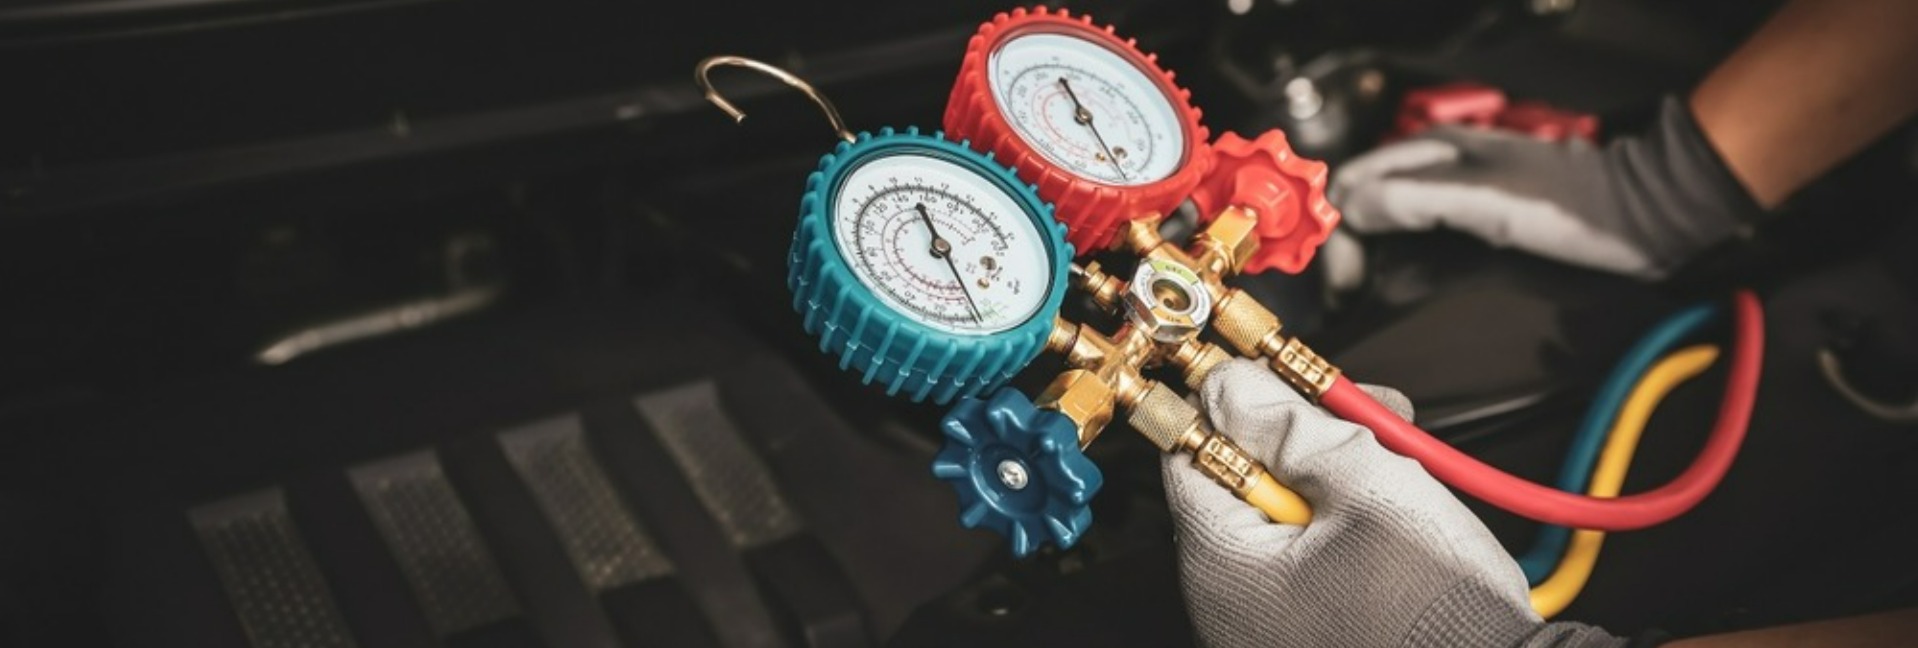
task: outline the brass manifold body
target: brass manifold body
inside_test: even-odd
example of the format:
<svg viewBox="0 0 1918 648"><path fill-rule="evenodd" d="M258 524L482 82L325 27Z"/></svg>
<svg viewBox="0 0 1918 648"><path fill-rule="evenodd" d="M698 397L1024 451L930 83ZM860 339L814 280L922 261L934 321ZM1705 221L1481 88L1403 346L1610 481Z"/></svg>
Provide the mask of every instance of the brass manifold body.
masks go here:
<svg viewBox="0 0 1918 648"><path fill-rule="evenodd" d="M1276 522L1304 524L1311 512L1305 501L1273 480L1262 464L1226 437L1212 430L1198 410L1167 385L1145 378L1144 371L1162 366L1177 369L1189 389L1198 389L1211 370L1232 355L1224 348L1200 338L1209 328L1242 356L1267 359L1275 373L1310 398L1323 394L1337 376L1337 370L1304 345L1280 335L1280 319L1244 292L1224 285L1224 279L1238 273L1257 250L1256 215L1246 208L1228 207L1181 249L1158 235L1162 216L1129 221L1115 244L1137 256L1138 262L1130 280L1106 274L1097 263L1073 268L1072 283L1105 312L1125 315L1125 322L1110 336L1058 316L1045 348L1063 356L1069 368L1054 378L1035 401L1039 407L1060 411L1075 423L1081 448L1090 444L1121 409L1129 424L1163 452L1191 452L1197 469L1263 511Z"/></svg>

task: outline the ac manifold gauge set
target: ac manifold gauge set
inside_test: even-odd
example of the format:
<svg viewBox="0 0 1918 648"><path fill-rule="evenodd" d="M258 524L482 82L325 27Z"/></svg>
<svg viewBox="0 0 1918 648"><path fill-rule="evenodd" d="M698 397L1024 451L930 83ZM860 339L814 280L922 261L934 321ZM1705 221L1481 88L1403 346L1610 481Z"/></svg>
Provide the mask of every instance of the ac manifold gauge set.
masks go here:
<svg viewBox="0 0 1918 648"><path fill-rule="evenodd" d="M1551 489L1491 469L1424 433L1372 399L1301 341L1283 334L1278 316L1226 280L1241 273L1303 271L1340 218L1324 195L1327 167L1294 154L1281 131L1210 138L1199 111L1156 58L1089 17L1041 7L1003 12L982 25L964 50L940 129L890 128L852 134L831 103L807 83L778 67L732 55L701 60L694 75L709 100L738 120L745 116L710 84L711 71L733 65L772 75L808 95L824 110L841 139L805 180L788 260L792 302L806 329L843 369L894 396L949 406L931 473L955 487L963 525L990 528L1006 538L1014 555L1074 545L1091 524L1090 502L1102 485L1101 471L1083 452L1118 418L1166 453L1187 453L1197 468L1280 524L1309 524L1312 507L1209 423L1185 397L1216 366L1235 355L1260 360L1293 388L1342 417L1368 426L1386 447L1419 460L1440 480L1532 519L1588 529L1621 530L1650 526L1684 512L1719 480L1742 438L1751 402L1728 406L1699 460L1670 485L1647 493L1604 499ZM1032 398L1006 385L1047 352L1062 358L1065 369ZM1061 316L1065 296L1074 291L1111 317L1108 331ZM1199 229L1184 242L1162 239L1161 223L1189 200L1198 213ZM1754 389L1758 367L1735 358L1729 391ZM1756 319L1756 299L1741 292L1732 308L1740 322ZM1074 261L1095 256L1121 268ZM1737 344L1760 344L1760 336L1748 333Z"/></svg>

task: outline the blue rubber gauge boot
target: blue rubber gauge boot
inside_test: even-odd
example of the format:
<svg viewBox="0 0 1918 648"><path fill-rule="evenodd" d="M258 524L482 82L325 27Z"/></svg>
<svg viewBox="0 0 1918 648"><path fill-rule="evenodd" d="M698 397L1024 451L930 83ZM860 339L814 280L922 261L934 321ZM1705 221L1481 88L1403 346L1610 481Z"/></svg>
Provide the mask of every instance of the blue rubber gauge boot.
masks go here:
<svg viewBox="0 0 1918 648"><path fill-rule="evenodd" d="M805 329L818 338L821 351L837 356L841 368L858 373L864 382L884 386L887 393L940 404L1000 387L1042 351L1067 287L1067 268L1072 256L1063 228L1031 188L986 155L936 134L882 129L877 135L861 134L821 158L819 168L808 177L790 253L788 284Z"/></svg>

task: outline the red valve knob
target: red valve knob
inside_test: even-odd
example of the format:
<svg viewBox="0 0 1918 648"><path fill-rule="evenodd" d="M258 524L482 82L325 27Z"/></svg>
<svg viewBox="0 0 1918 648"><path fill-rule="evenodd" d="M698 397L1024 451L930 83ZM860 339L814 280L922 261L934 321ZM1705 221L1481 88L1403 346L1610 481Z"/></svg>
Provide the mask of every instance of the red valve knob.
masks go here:
<svg viewBox="0 0 1918 648"><path fill-rule="evenodd" d="M1316 249L1327 239L1341 217L1324 195L1328 174L1325 163L1298 156L1290 147L1283 133L1275 128L1250 141L1228 131L1213 143L1214 166L1191 196L1204 222L1209 222L1230 205L1251 210L1257 216L1260 246L1243 270L1249 274L1275 268L1292 275L1307 267Z"/></svg>

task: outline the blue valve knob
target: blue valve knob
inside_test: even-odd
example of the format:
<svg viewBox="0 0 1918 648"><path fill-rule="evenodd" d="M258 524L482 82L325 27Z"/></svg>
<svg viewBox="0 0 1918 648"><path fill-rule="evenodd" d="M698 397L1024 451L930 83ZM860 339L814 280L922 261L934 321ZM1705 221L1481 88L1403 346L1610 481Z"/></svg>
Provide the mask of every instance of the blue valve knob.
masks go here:
<svg viewBox="0 0 1918 648"><path fill-rule="evenodd" d="M941 422L947 441L933 461L934 476L952 483L958 495L961 523L970 528L985 526L1008 538L1014 556L1025 557L1048 540L1061 549L1072 547L1090 525L1092 518L1089 503L1104 482L1100 470L1080 449L1075 424L1061 412L1038 409L1026 396L1014 389L999 389L988 400L966 397L955 404Z"/></svg>

